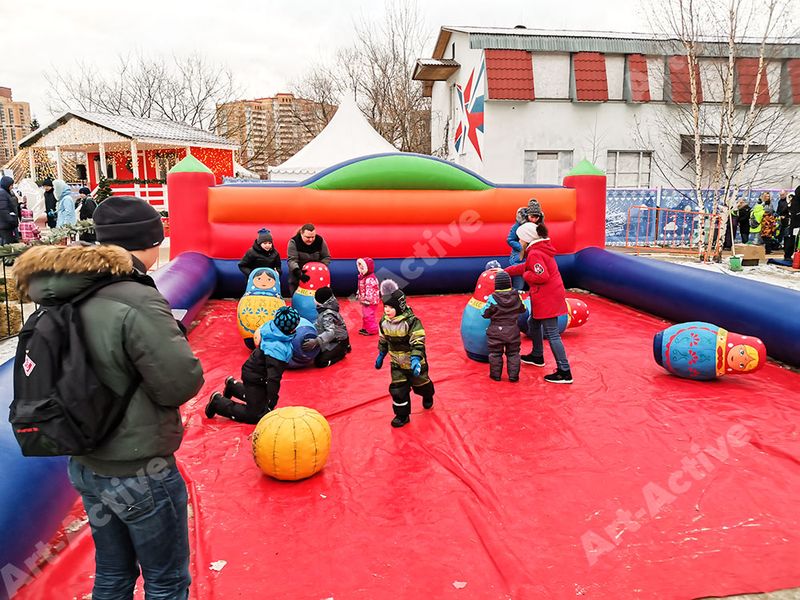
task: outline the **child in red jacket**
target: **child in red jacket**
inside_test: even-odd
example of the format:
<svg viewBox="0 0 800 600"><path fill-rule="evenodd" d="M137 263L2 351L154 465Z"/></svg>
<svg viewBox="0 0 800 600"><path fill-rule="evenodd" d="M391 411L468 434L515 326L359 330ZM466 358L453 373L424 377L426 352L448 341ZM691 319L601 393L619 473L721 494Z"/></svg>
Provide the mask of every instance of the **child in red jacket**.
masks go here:
<svg viewBox="0 0 800 600"><path fill-rule="evenodd" d="M536 366L544 367L543 336L547 338L557 364L557 371L544 377L546 382L571 384L573 380L565 349L559 333L557 320L558 316L565 313L565 288L555 258L556 251L549 238L547 229L543 222L536 223L527 223L519 227L517 234L523 246L524 264L515 265L504 269L510 276L521 275L530 287L531 315L528 323L530 336L532 340L532 352L521 357L522 362Z"/></svg>
<svg viewBox="0 0 800 600"><path fill-rule="evenodd" d="M357 259L358 283L357 300L362 304L362 327L358 333L362 335L374 335L378 334L378 314L380 299L379 283L374 271L374 263L371 258L365 257Z"/></svg>

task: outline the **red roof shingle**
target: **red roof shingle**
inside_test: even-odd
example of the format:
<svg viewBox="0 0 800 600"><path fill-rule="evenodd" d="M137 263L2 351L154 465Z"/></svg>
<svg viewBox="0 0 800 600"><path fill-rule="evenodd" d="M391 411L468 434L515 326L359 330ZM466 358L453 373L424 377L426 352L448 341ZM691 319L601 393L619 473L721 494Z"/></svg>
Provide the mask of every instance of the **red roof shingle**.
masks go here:
<svg viewBox="0 0 800 600"><path fill-rule="evenodd" d="M605 58L603 54L596 52L578 52L573 55L573 70L575 81L576 100L581 101L608 101L608 88Z"/></svg>
<svg viewBox="0 0 800 600"><path fill-rule="evenodd" d="M645 56L640 54L632 54L627 56L628 79L630 87L630 100L633 102L651 102L647 60Z"/></svg>
<svg viewBox="0 0 800 600"><path fill-rule="evenodd" d="M738 82L738 90L740 103L748 105L751 104L755 90L758 73L759 58L738 58L735 63ZM770 98L766 68L766 64L764 64L762 69L758 92L756 99L756 105L768 105L770 102Z"/></svg>
<svg viewBox="0 0 800 600"><path fill-rule="evenodd" d="M688 56L682 55L677 55L668 57L668 65L670 77L671 91L671 101L675 103L692 103ZM702 86L700 76L699 65L695 64L695 78L697 89L697 100L699 104L703 101Z"/></svg>
<svg viewBox="0 0 800 600"><path fill-rule="evenodd" d="M486 49L485 54L488 89L488 100L535 100L534 90L533 67L531 55L528 51L520 50L508 50Z"/></svg>

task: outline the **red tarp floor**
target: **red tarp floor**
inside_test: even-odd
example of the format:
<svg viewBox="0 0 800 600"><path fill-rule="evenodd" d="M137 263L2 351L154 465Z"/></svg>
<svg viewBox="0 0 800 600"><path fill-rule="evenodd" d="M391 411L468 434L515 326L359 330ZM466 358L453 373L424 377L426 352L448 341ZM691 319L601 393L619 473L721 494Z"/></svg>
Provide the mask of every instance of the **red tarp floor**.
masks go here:
<svg viewBox="0 0 800 600"><path fill-rule="evenodd" d="M592 315L586 325L563 335L575 378L574 386L546 384L541 376L555 368L548 348L546 370L524 365L520 384L489 380L487 365L466 360L458 331L466 296L410 298L425 326L437 404L426 412L415 397L411 423L398 431L390 427L389 371L375 371L376 339L354 334L360 326L358 310L346 309L354 350L343 362L325 370L286 371L279 406L302 405L318 409L331 423L333 442L327 466L321 473L303 482L279 482L262 475L252 460L249 436L254 427L202 416L206 399L248 356L235 328L235 301L211 301L189 339L205 367L207 382L200 395L185 406L186 436L178 456L191 493L193 598L359 599L454 598L487 599L636 598L679 599L763 591L800 586L800 436L800 375L772 363L756 374L706 382L683 381L664 372L652 359L652 336L665 322L598 297L586 297ZM93 546L85 533L18 596L25 599L81 598L92 590ZM219 572L209 568L214 561L227 561Z"/></svg>

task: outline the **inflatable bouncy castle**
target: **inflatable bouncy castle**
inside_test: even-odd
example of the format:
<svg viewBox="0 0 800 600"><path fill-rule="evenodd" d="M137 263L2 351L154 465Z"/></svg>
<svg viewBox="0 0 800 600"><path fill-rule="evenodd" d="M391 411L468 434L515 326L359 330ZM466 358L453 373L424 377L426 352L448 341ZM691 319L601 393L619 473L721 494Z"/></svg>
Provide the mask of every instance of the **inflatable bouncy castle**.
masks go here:
<svg viewBox="0 0 800 600"><path fill-rule="evenodd" d="M569 255L591 246L605 245L605 177L592 172L578 173L565 179L565 187L500 186L460 167L435 158L410 154L389 154L361 158L331 168L300 184L236 184L215 186L212 174L198 161L189 157L174 168L169 176L172 258L186 252L196 252L213 259L218 278L218 294L241 295L244 281L235 264L252 242L252 231L268 223L278 249L285 254L285 245L303 223L311 220L332 251L331 278L337 295L351 294L356 288L356 259L366 253L375 260L378 279L393 278L409 293L448 293L471 290L477 275L489 259L507 257L506 237L517 209L536 196L546 215L551 237L560 254Z"/></svg>

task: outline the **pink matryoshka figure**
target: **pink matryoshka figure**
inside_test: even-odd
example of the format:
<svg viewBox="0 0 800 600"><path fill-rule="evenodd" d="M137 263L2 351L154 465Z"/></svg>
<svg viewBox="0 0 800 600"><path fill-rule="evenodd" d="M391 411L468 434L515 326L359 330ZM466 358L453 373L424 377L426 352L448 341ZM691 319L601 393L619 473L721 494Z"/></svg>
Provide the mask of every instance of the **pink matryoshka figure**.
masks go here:
<svg viewBox="0 0 800 600"><path fill-rule="evenodd" d="M747 374L752 373L763 367L766 362L766 348L759 338L734 333L712 324L701 322L690 322L675 325L657 333L654 338L654 357L657 363L671 373L680 377L697 380L709 380L728 375Z"/></svg>
<svg viewBox="0 0 800 600"><path fill-rule="evenodd" d="M310 278L306 281L301 281L297 289L292 297L292 306L300 313L301 317L313 323L316 322L317 316L316 305L314 299L314 294L318 289L329 286L331 281L328 267L324 264L320 262L310 262L305 264L302 268L302 272Z"/></svg>

